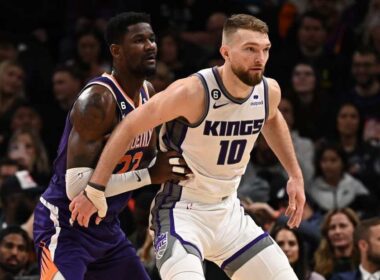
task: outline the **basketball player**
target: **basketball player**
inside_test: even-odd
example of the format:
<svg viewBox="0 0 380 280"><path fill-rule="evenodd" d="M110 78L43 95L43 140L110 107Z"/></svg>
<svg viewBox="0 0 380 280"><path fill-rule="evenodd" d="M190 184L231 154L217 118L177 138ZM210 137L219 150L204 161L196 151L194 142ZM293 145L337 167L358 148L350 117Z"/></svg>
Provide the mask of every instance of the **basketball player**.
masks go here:
<svg viewBox="0 0 380 280"><path fill-rule="evenodd" d="M167 164L171 156L178 163L184 161L178 157L178 153L174 152L159 154L155 164L152 162L156 154L156 136L153 129L144 130L134 137L133 144L118 157L118 163L108 184L107 192L103 196L110 206L107 217L99 226L84 217L78 217L75 222L70 220L69 202L85 188L99 157L107 137L121 119L148 101L154 92L151 84L145 81L146 76L155 72L157 47L148 15L137 13L123 13L111 19L107 26L106 37L113 59L113 72L94 79L85 86L69 113L54 166L54 174L46 191L42 196L35 211L34 238L41 266L41 279L47 280L54 279L149 279L136 254L135 250L122 232L117 215L125 206L131 195L131 190L153 183L162 183L168 180L181 180L184 175L172 173L172 165Z"/></svg>
<svg viewBox="0 0 380 280"><path fill-rule="evenodd" d="M280 88L275 80L263 77L263 73L269 54L270 44L267 25L253 16L240 14L229 17L224 26L222 44L220 52L225 60L224 66L202 70L189 77L175 82L125 118L114 131L102 153L101 157L86 189L87 195L95 207L91 208L88 199L81 193L70 204L73 219L82 215L89 216L98 211L98 220L106 213L108 207L104 198L105 187L117 158L130 146L134 137L144 131L165 122L160 134L160 148L180 152L195 175L179 184L165 183L156 197L152 210L151 225L154 232L154 243L158 268L163 279L188 280L204 279L201 262L204 258L215 262L233 279L278 280L290 280L297 279L285 256L275 242L245 214L235 193L249 160L250 152L259 133L263 135L279 159L289 175L287 190L289 197L289 206L286 212L290 217L288 225L295 228L300 224L305 198L302 174L296 158L287 126L278 108L280 100Z"/></svg>

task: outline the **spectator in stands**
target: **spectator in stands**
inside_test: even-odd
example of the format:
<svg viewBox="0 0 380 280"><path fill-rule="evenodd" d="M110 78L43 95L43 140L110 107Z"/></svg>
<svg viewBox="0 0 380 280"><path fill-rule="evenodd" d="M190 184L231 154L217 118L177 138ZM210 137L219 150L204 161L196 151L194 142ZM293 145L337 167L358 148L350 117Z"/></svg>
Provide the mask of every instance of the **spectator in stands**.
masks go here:
<svg viewBox="0 0 380 280"><path fill-rule="evenodd" d="M38 111L31 103L23 102L22 101L15 109L12 115L10 122L10 128L11 132L14 132L22 128L28 128L33 130L37 133L40 134L43 126L43 122L41 116Z"/></svg>
<svg viewBox="0 0 380 280"><path fill-rule="evenodd" d="M327 279L334 273L338 272L349 271L355 268L353 233L356 227L359 223L359 219L356 213L349 208L341 208L343 209L333 210L327 213L322 224L322 239L319 247L315 254L315 271L321 274Z"/></svg>
<svg viewBox="0 0 380 280"><path fill-rule="evenodd" d="M355 238L355 244L357 248L360 255L360 263L356 270L350 272L340 273L336 274L332 276L331 280L374 280L380 279L380 221L379 217L375 217L361 222L356 229L354 234Z"/></svg>
<svg viewBox="0 0 380 280"><path fill-rule="evenodd" d="M58 102L60 109L66 113L70 110L72 106L83 86L83 78L81 72L76 68L72 66L60 66L55 69L52 80L53 86L53 91L55 98Z"/></svg>
<svg viewBox="0 0 380 280"><path fill-rule="evenodd" d="M36 270L36 265L31 262L30 257L32 253L32 249L31 242L26 232L19 227L13 226L14 227L9 227L0 231L0 279L4 280L21 279L35 280L39 279L38 276L38 270Z"/></svg>
<svg viewBox="0 0 380 280"><path fill-rule="evenodd" d="M373 50L366 48L362 48L355 51L352 57L352 65L351 70L354 83L350 90L342 95L343 100L351 101L353 103L358 107L365 120L372 118L380 118L380 83L377 77L376 68L379 63L379 60L376 54Z"/></svg>
<svg viewBox="0 0 380 280"><path fill-rule="evenodd" d="M99 31L91 28L87 28L78 32L76 42L76 53L74 59L67 62L68 65L75 66L83 72L85 82L88 81L95 77L102 75L105 72L110 70L110 65L106 58L104 49L105 43L103 38Z"/></svg>
<svg viewBox="0 0 380 280"><path fill-rule="evenodd" d="M0 190L4 180L13 175L21 168L17 162L17 161L9 159L10 158L1 158L0 161Z"/></svg>
<svg viewBox="0 0 380 280"><path fill-rule="evenodd" d="M0 229L13 225L26 226L33 212L43 188L37 185L26 169L21 171L17 171L14 175L7 178L4 182L0 190L0 198L3 209L0 218Z"/></svg>
<svg viewBox="0 0 380 280"><path fill-rule="evenodd" d="M336 119L336 136L335 140L342 149L347 160L347 172L362 182L368 189L371 193L377 195L378 199L380 199L380 189L377 187L380 180L380 170L376 167L380 166L380 149L372 146L363 140L363 122L359 110L355 104L348 102L346 102L340 105Z"/></svg>
<svg viewBox="0 0 380 280"><path fill-rule="evenodd" d="M204 31L182 32L181 34L181 38L186 41L196 45L204 49L208 54L212 54L216 50L218 50L221 43L223 27L226 20L228 16L223 12L214 12L208 17L205 30Z"/></svg>
<svg viewBox="0 0 380 280"><path fill-rule="evenodd" d="M288 95L294 106L294 128L298 131L301 136L316 140L325 135L332 129L328 121L333 115L330 108L335 104L320 90L320 83L314 68L310 63L304 62L300 62L295 65L292 74L292 85L290 93ZM329 106L325 106L325 104L329 104Z"/></svg>
<svg viewBox="0 0 380 280"><path fill-rule="evenodd" d="M17 105L24 97L24 71L22 67L18 62L14 61L5 61L0 64L0 146L4 145L7 137L7 129L9 125L10 119L14 109Z"/></svg>
<svg viewBox="0 0 380 280"><path fill-rule="evenodd" d="M324 91L329 91L332 89L335 79L334 75L336 71L340 70L340 66L334 54L328 53L325 48L326 40L326 28L324 20L322 16L315 12L311 11L303 14L297 23L297 42L294 44L288 44L277 53L272 56L267 67L269 75L277 79L281 85L285 88L289 86L290 76L295 65L302 61L310 63L315 68L316 74L319 78L319 87Z"/></svg>
<svg viewBox="0 0 380 280"><path fill-rule="evenodd" d="M347 207L353 207L357 210L366 210L370 211L372 206L372 200L366 187L359 181L346 172L346 159L342 150L338 146L329 143L325 143L317 150L315 162L316 166L316 177L307 191L320 208L325 211Z"/></svg>
<svg viewBox="0 0 380 280"><path fill-rule="evenodd" d="M191 73L192 69L189 63L189 56L186 56L187 52L185 50L188 46L182 41L176 32L171 31L167 31L162 34L159 38L158 45L158 60L163 63L168 67L169 71L173 73L176 79L185 77ZM194 63L194 57L192 57L191 63ZM194 54L195 49L190 53Z"/></svg>
<svg viewBox="0 0 380 280"><path fill-rule="evenodd" d="M288 259L298 278L298 279L309 280L326 280L323 276L313 271L311 271L310 267L309 260L306 253L303 239L300 233L293 229L289 229L288 227L284 226L275 226L271 232L271 235L284 252Z"/></svg>
<svg viewBox="0 0 380 280"><path fill-rule="evenodd" d="M22 166L29 171L33 178L38 184L43 185L47 184L48 177L50 172L50 168L46 151L45 147L42 142L40 138L36 132L29 128L23 128L13 133L9 143L8 150L8 154L9 158L15 160Z"/></svg>

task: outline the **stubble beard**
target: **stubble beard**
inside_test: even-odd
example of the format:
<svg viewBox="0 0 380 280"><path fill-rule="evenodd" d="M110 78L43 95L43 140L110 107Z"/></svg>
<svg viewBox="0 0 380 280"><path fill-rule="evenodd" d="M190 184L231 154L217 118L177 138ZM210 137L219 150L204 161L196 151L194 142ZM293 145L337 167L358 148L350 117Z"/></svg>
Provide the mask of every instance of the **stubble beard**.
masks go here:
<svg viewBox="0 0 380 280"><path fill-rule="evenodd" d="M232 64L231 66L232 72L245 84L249 86L255 86L261 83L263 76L263 72L257 73L253 74L255 75L250 75L249 72L244 70L240 67L234 67Z"/></svg>
<svg viewBox="0 0 380 280"><path fill-rule="evenodd" d="M380 252L376 252L373 250L372 249L370 245L369 248L369 249L367 253L367 257L368 261L369 261L376 266L377 266L378 269L380 269Z"/></svg>

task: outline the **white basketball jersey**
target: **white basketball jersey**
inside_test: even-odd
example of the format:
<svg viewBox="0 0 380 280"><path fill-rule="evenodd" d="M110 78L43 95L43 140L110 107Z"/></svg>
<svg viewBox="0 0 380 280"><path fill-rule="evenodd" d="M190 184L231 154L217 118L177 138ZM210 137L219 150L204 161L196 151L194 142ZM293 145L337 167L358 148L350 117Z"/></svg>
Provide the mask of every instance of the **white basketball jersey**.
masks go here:
<svg viewBox="0 0 380 280"><path fill-rule="evenodd" d="M268 87L265 78L257 85L253 89L247 98L243 100L234 98L226 89L216 67L202 70L195 74L202 81L206 95L206 112L198 124L190 125L179 118L163 125L160 134L160 146L162 150L174 149L181 153L194 174L189 180L181 181L180 185L195 192L196 194L219 198L231 195L237 190L241 177L244 173L250 157L250 153L268 114Z"/></svg>

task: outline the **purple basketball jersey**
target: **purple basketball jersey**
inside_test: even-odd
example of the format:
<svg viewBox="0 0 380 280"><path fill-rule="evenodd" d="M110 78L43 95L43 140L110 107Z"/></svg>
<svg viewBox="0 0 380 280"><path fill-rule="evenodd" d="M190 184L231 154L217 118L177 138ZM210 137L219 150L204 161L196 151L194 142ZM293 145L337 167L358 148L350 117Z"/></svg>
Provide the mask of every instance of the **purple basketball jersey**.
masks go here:
<svg viewBox="0 0 380 280"><path fill-rule="evenodd" d="M69 210L70 201L66 194L66 184L65 179L68 143L69 136L72 129L69 112L66 122L65 128L59 145L57 158L54 163L54 173L47 189L42 196L35 210L34 238L40 262L44 264L48 263L44 258L44 252L48 251L54 264L66 279L81 279L93 271L97 271L104 261L113 263L115 272L128 270L125 264L127 260L135 265L132 269L140 279L148 279L135 253L134 249L121 230L119 225L118 214L126 205L131 195L131 191L107 198L108 208L107 216L98 227L94 223L95 214L91 220L88 228L81 227L75 223L72 227L69 222L71 214ZM155 156L155 149L148 145L152 139L153 131L148 131L138 137L133 146L120 160L113 173L122 173L137 169L146 168ZM94 79L87 84L83 90L93 85L102 85L111 91L118 105L118 114L120 120L130 112L135 109L133 103L123 91L114 78L110 75L106 74ZM140 91L140 104L146 103L150 97L143 86ZM107 274L114 279L128 279L119 275L112 276ZM100 275L99 271L94 275Z"/></svg>

